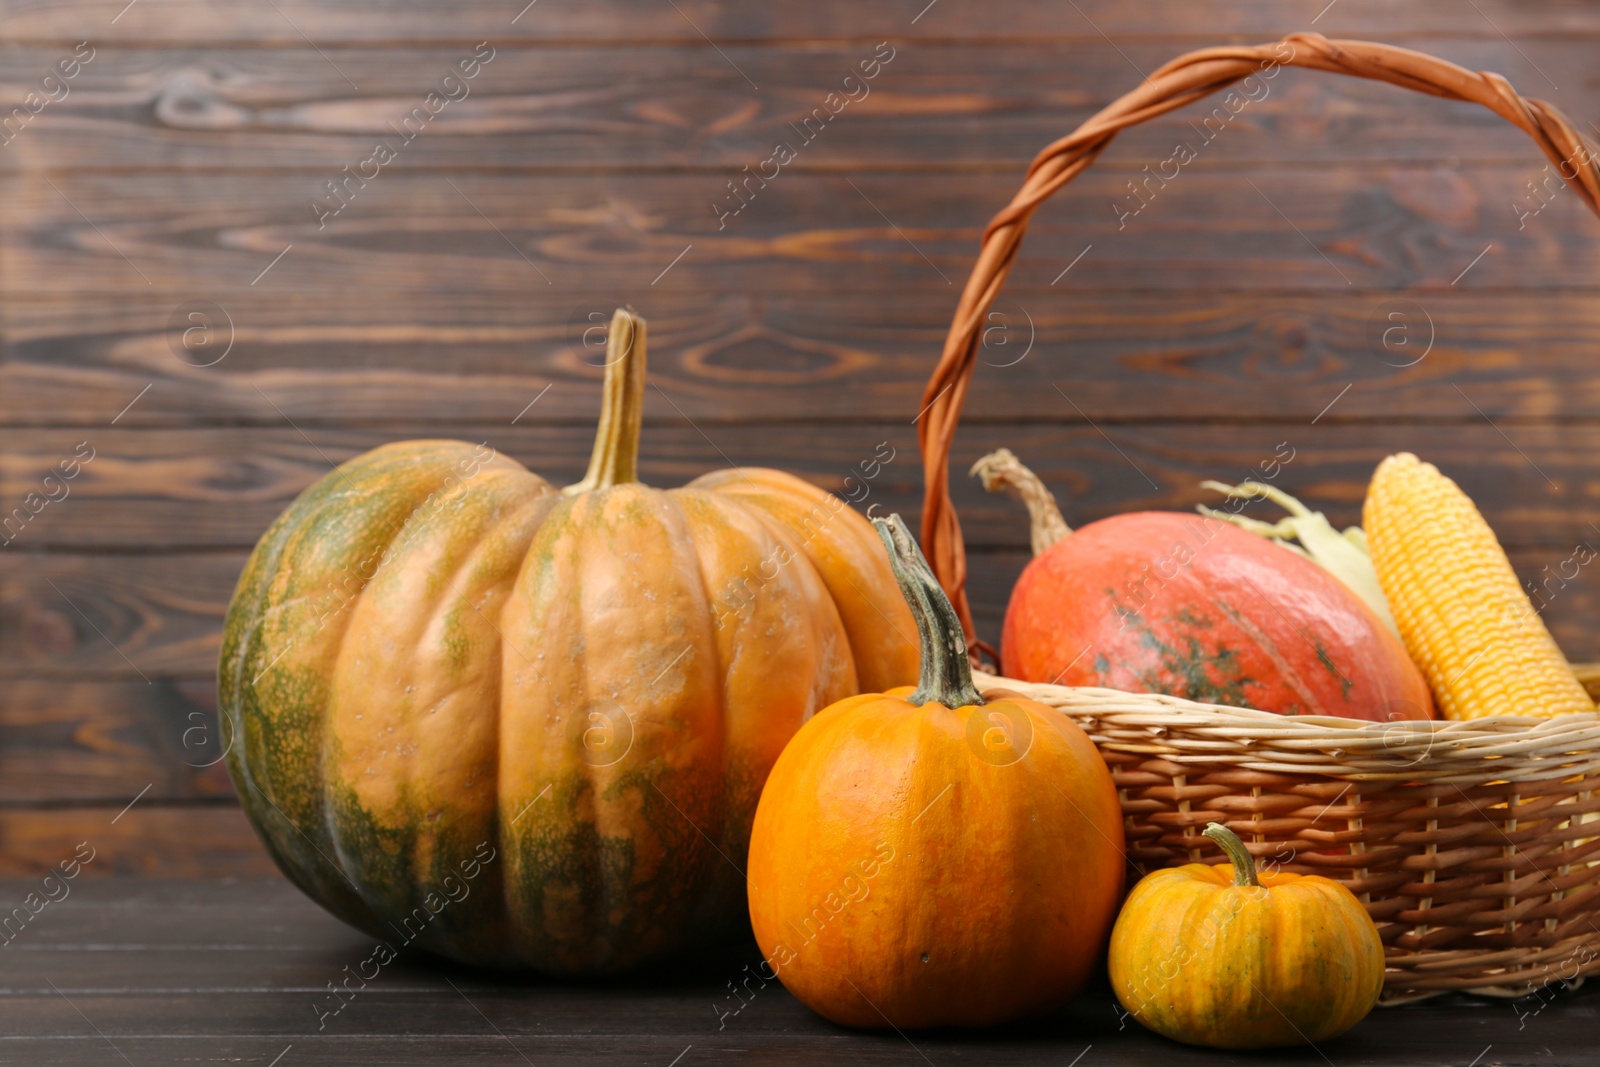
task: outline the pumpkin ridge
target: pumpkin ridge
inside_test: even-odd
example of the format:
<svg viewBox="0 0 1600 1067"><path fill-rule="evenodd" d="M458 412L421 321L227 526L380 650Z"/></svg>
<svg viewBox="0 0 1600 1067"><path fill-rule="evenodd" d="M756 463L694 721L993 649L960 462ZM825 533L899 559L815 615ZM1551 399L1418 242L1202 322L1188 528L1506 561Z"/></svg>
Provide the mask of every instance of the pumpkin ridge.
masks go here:
<svg viewBox="0 0 1600 1067"><path fill-rule="evenodd" d="M764 781L751 770L755 764L772 765L789 734L834 700L857 692L857 679L848 634L823 577L797 544L794 531L748 499L690 485L665 491L689 524L704 594L716 620L710 634L720 685L724 777L720 831L710 835L722 857L702 897L694 927L709 928L730 910L747 912L744 861L749 848L749 830ZM758 680L752 675L750 656L761 650L763 667ZM774 640L773 625L785 627L776 647L761 647ZM774 716L782 717L782 729L773 730Z"/></svg>
<svg viewBox="0 0 1600 1067"><path fill-rule="evenodd" d="M697 825L695 829L741 877L740 890L744 871L728 853L741 851L728 832L740 820L730 817L731 791L736 788L748 788L749 782L733 783L729 776L742 761L729 736L732 713L729 672L731 665L718 641L715 623L711 632L705 635L712 665L711 677L718 683L711 687L716 699L715 719L721 748L716 807L718 816L715 830ZM708 493L684 487L662 491L663 500L677 513L682 527L688 534L688 541L695 564L695 583L704 604L717 619L718 604L711 592L704 547L695 531L714 521L730 526ZM690 895L697 898L689 924L691 928L702 929L715 920L706 912L720 910L711 902L716 901L719 886L726 885L727 877L718 878L725 867L713 861L712 872L704 875ZM693 513L683 505L686 499L700 501L706 510L702 513Z"/></svg>
<svg viewBox="0 0 1600 1067"><path fill-rule="evenodd" d="M813 557L811 544L817 533L801 539L799 531L762 505L759 498L741 500L738 496L713 489L707 491L736 500L793 553L795 562L802 563L812 571L824 589L829 588L828 577ZM840 624L851 662L859 670L862 663L871 659L871 649L862 649L859 653L855 645L862 640L860 634L853 637L841 614ZM893 627L896 622L874 602L864 596L867 603L872 606L885 623ZM840 577L854 587L856 583L842 572ZM839 615L837 603L830 594L829 602L833 604L835 614ZM818 710L832 702L823 702Z"/></svg>
<svg viewBox="0 0 1600 1067"><path fill-rule="evenodd" d="M737 499L752 511L788 530L822 580L841 618L861 687L869 691L888 689L915 679L918 670L916 630L908 607L898 593L874 528L841 498L787 472L766 468L751 467L710 472L685 486ZM894 637L882 636L885 622ZM871 609L870 614L858 610L862 605Z"/></svg>
<svg viewBox="0 0 1600 1067"><path fill-rule="evenodd" d="M522 713L517 702L519 687L535 684L518 680L523 669L538 669L525 656L503 657L496 769L499 831L508 856L503 881L503 906L508 916L508 938L516 955L560 959L572 967L582 967L581 952L539 936L548 910L560 908L571 887L589 881L600 843L592 821L581 816L593 806L592 787L581 773L565 767L522 768L512 761L518 756L514 731L536 727L548 709ZM574 566L573 559L585 538L562 536L568 527L581 529L594 499L586 495L563 495L534 535L502 615L503 643L518 649L525 634L517 630L513 607L528 609L536 646L543 634L537 623L550 621L555 606L541 603L547 595L558 601L570 601L570 615L582 615L575 587L559 588L561 572ZM586 647L581 630L560 646L558 653L571 668L566 682L585 673ZM573 693L556 691L555 683L543 683L550 687L552 708ZM563 614L553 625L566 626L569 616ZM586 933L590 926L585 915L581 925Z"/></svg>
<svg viewBox="0 0 1600 1067"><path fill-rule="evenodd" d="M549 484L524 471L502 468L446 488L435 506L413 509L348 611L351 617L332 656L321 759L331 851L375 911L410 912L477 845L497 841L494 798L471 789L475 775L492 774L498 756L498 722L479 725L478 747L458 752L472 762L445 762L452 743L470 743L471 719L442 737L430 720L439 713L447 724L467 714L462 702L499 709L501 645L482 631L500 632L499 624L477 604L495 599L494 617L510 594L526 545L557 498ZM390 799L363 797L362 761L373 776L375 760L387 769L376 781L395 784ZM467 630L477 628L481 653L474 664L465 663ZM387 718L392 741L381 749L373 732ZM410 610L398 612L390 602L398 589ZM439 660L462 659L454 673ZM404 642L398 652L387 651L396 636ZM451 844L452 836L475 837Z"/></svg>
<svg viewBox="0 0 1600 1067"><path fill-rule="evenodd" d="M616 797L607 795L603 783L597 783L592 768L568 764L564 770L572 780L569 788L576 806L583 812L566 843L567 860L562 867L573 872L573 879L589 887L586 904L581 904L581 926L592 940L612 925L607 920L620 896L616 887L631 880L636 858L632 842L624 835L605 833L603 801ZM605 505L620 494L604 489L577 495L566 517L581 533L574 552L574 569L582 574L585 558L598 539L606 552L616 555L614 533L604 520ZM578 639L571 647L574 666L572 677L580 710L599 698L590 687L590 631L584 584L575 580L567 590L577 603ZM646 782L631 774L622 780L638 782L642 801ZM619 364L613 362L607 368L608 375ZM601 437L597 431L597 452Z"/></svg>
<svg viewBox="0 0 1600 1067"><path fill-rule="evenodd" d="M516 857L506 888L512 914L519 916L517 940L523 954L569 971L613 970L667 949L706 876L711 848L696 828L712 824L714 778L677 743L690 728L684 714L704 722L710 675L704 659L706 633L695 633L696 623L708 629L703 590L682 515L664 491L630 483L572 496L553 514L518 581L518 614L530 617L507 626L507 641L521 639L518 624L562 661L547 696L508 689L507 697L518 709L501 731L532 732L501 758L502 813L508 820L531 800L542 779L529 779L528 746L554 743L553 792L526 812L507 846ZM686 678L687 689L662 697L649 693L678 653L664 650L667 633L636 620L623 628L645 643L628 644L619 657L600 659L600 649L617 647L619 617L608 599L641 591L666 623L688 626L682 638L703 655L685 657L677 676ZM627 721L631 745L615 760L584 747L595 715L604 717L608 729ZM565 623L537 617L549 596L565 601L578 629L562 637L550 628ZM598 588L579 577L597 568L623 577ZM689 734L695 743L720 745L717 726ZM530 782L520 803L503 792L521 778ZM667 547L667 557L636 558L644 545ZM543 588L533 585L535 572L546 575Z"/></svg>
<svg viewBox="0 0 1600 1067"><path fill-rule="evenodd" d="M321 654L305 665L290 654L302 650L300 623L310 624L312 637L332 623L335 646L350 618L350 608L367 582L359 567L384 551L402 524L395 516L409 513L452 479L478 448L459 441L431 440L385 446L346 462L303 492L265 535L244 570L230 607L222 661L235 669L222 671L219 706L234 728L228 768L242 785L241 800L279 866L296 869L298 885L341 917L364 916L369 909L346 872L331 858L325 799L318 788L297 788L316 782L329 683L328 669L336 654L322 637L310 651ZM340 581L346 593L353 581L357 592L318 618L310 618ZM492 456L478 465L497 462L521 469L511 461Z"/></svg>
<svg viewBox="0 0 1600 1067"><path fill-rule="evenodd" d="M657 921L663 924L669 912L690 910L682 903L697 898L707 877L707 857L699 855L721 835L723 819L720 777L675 767L668 761L671 750L661 753L655 775L643 766L623 776L629 787L639 789L646 822L656 827L677 817L689 827L688 833L680 829L678 848L664 842L664 855L643 884L619 879L605 884L608 903L615 908L639 899L638 888L647 888L646 898L655 901ZM694 548L691 522L670 492L630 483L630 491L597 493L597 498L622 497L639 509L655 503L663 526L672 526L671 542L688 547L679 562L686 567L693 560L693 576L684 575L682 585L697 601L685 616L686 621L708 615L700 556ZM719 773L727 755L724 735L726 711L718 652L709 632L684 635L688 654L682 662L689 669L710 643L712 668L701 672L715 683L702 688L702 695L711 697L712 706L699 708L702 720L713 725L702 737L713 738L719 750ZM700 818L692 818L671 796L677 791L684 800L683 787L675 785L670 793L660 785L680 776L689 796L701 802L689 804ZM647 684L646 697L672 672L676 664L671 662ZM609 792L615 793L623 786L620 780ZM680 732L687 725L673 722ZM614 534L615 522L606 526Z"/></svg>

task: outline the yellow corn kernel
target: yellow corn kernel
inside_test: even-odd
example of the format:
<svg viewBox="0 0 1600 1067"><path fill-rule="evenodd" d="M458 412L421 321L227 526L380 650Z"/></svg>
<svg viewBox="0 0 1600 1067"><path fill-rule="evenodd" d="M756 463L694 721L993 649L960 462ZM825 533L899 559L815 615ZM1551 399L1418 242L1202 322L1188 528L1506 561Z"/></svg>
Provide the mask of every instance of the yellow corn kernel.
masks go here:
<svg viewBox="0 0 1600 1067"><path fill-rule="evenodd" d="M1593 712L1595 707L1525 593L1495 535L1468 496L1436 467L1407 452L1385 458L1374 474L1364 505L1363 522L1376 575L1393 611L1404 644L1429 681L1442 714L1448 719L1467 719L1491 715L1555 716L1575 712Z"/></svg>

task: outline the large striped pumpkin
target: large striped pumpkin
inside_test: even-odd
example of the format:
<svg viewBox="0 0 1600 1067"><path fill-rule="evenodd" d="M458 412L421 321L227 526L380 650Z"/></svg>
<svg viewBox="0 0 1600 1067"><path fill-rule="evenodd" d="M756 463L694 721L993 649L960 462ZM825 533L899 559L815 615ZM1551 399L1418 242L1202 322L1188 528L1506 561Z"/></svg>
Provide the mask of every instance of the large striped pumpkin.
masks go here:
<svg viewBox="0 0 1600 1067"><path fill-rule="evenodd" d="M878 691L917 678L916 629L870 526L840 500L778 470L717 471L674 491L645 488L635 477L645 361L643 320L620 310L611 328L602 415L588 477L563 491L487 447L434 439L390 444L353 459L306 490L266 532L247 563L227 615L220 666L220 706L230 738L229 766L246 811L286 875L334 914L398 948L410 943L460 960L565 973L614 971L744 924L744 860L753 813L768 771L789 738L814 712L860 690Z"/></svg>

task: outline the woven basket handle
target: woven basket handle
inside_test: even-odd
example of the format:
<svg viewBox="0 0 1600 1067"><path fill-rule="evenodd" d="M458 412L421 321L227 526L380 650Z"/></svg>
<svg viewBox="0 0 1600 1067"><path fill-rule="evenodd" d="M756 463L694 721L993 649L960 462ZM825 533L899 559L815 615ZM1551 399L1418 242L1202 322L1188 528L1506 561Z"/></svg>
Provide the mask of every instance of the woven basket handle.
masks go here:
<svg viewBox="0 0 1600 1067"><path fill-rule="evenodd" d="M1520 96L1500 74L1474 72L1423 53L1371 42L1327 39L1318 34L1294 34L1273 45L1215 47L1188 53L1166 64L1137 87L1082 124L1075 132L1045 148L1031 164L1022 188L989 224L951 325L941 358L922 396L924 411L918 422L925 482L921 546L960 615L970 641L976 637L965 592L966 560L960 524L949 494L948 458L976 360L983 323L1008 275L1034 210L1046 199L1089 167L1120 130L1174 110L1276 65L1297 66L1388 82L1426 94L1482 104L1529 134L1590 208L1600 215L1600 154L1551 104Z"/></svg>

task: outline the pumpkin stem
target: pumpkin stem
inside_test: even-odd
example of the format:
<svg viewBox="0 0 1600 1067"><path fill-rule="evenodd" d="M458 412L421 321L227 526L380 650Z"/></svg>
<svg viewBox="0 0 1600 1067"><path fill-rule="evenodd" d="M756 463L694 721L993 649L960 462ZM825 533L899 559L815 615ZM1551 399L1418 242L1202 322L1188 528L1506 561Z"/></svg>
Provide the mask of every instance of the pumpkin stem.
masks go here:
<svg viewBox="0 0 1600 1067"><path fill-rule="evenodd" d="M601 411L590 463L584 479L563 489L567 495L588 492L637 481L637 463L643 411L643 397L646 369L646 321L631 310L618 308L609 326Z"/></svg>
<svg viewBox="0 0 1600 1067"><path fill-rule="evenodd" d="M873 522L888 552L891 569L903 596L910 607L919 631L921 647L921 669L919 686L907 699L915 706L937 703L951 709L985 704L973 682L968 649L960 619L948 597L932 573L917 543L908 533L900 516L896 514L886 519L874 517Z"/></svg>
<svg viewBox="0 0 1600 1067"><path fill-rule="evenodd" d="M1237 835L1222 824L1211 822L1202 833L1220 846L1233 864L1236 886L1260 886L1256 865L1253 857Z"/></svg>
<svg viewBox="0 0 1600 1067"><path fill-rule="evenodd" d="M968 473L981 478L985 491L1004 493L1022 502L1029 512L1032 553L1037 556L1072 532L1065 521L1053 496L1043 482L1008 449L1002 448L981 457Z"/></svg>

